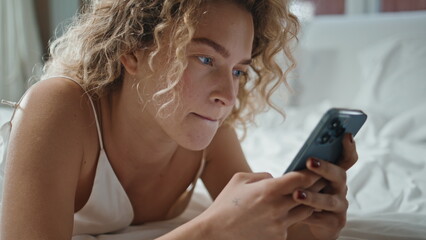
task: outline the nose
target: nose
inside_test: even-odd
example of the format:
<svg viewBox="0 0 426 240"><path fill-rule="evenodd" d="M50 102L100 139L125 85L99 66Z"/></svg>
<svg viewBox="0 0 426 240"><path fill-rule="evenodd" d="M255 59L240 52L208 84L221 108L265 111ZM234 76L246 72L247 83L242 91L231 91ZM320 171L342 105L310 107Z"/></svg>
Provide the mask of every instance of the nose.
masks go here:
<svg viewBox="0 0 426 240"><path fill-rule="evenodd" d="M238 92L238 81L235 81L232 75L233 74L224 74L215 82L217 83L214 89L211 93L210 96L210 100L216 104L220 104L224 106L233 106L236 102L236 100Z"/></svg>

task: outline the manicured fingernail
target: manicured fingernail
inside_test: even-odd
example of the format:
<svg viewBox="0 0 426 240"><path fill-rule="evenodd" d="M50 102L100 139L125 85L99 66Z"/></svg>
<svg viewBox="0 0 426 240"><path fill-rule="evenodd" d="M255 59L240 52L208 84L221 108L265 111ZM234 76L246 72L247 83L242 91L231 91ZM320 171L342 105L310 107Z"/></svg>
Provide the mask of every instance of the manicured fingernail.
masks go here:
<svg viewBox="0 0 426 240"><path fill-rule="evenodd" d="M307 199L307 195L304 191L300 190L298 190L297 193L297 198L301 200L303 200Z"/></svg>
<svg viewBox="0 0 426 240"><path fill-rule="evenodd" d="M314 168L319 168L321 165L320 161L316 159L312 158L310 159L311 163L311 166Z"/></svg>

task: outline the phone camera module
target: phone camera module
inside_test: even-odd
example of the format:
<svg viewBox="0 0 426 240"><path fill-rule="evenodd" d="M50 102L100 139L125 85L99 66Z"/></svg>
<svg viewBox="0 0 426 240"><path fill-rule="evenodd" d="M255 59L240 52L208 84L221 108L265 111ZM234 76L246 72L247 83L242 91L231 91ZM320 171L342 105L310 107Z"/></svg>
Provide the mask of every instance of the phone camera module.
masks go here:
<svg viewBox="0 0 426 240"><path fill-rule="evenodd" d="M339 127L335 129L334 128L333 134L335 137L339 137L345 132L345 128L343 127Z"/></svg>

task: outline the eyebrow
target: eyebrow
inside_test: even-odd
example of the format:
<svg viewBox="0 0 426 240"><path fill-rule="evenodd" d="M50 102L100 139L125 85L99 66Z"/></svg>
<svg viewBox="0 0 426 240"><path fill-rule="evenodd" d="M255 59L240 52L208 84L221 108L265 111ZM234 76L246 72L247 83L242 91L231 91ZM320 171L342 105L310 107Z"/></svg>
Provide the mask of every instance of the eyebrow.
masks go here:
<svg viewBox="0 0 426 240"><path fill-rule="evenodd" d="M209 46L225 58L228 58L230 55L229 51L224 47L218 43L208 38L196 38L192 39L192 42L204 44ZM240 62L240 63L245 65L249 65L252 63L252 59L246 59Z"/></svg>

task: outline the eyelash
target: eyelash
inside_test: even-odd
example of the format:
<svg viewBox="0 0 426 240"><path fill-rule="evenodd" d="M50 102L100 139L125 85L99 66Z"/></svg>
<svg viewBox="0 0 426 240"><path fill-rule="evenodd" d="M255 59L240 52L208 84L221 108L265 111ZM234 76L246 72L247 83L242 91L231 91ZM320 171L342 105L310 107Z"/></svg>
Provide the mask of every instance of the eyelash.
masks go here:
<svg viewBox="0 0 426 240"><path fill-rule="evenodd" d="M208 65L212 66L213 64L213 59L210 57L200 56L196 57L199 59L202 64ZM211 60L207 63L204 61L202 60Z"/></svg>
<svg viewBox="0 0 426 240"><path fill-rule="evenodd" d="M239 77L238 78L246 76L248 74L244 71L240 70L233 70L233 74L235 72L239 72L238 76L235 77ZM235 76L235 74L233 75Z"/></svg>
<svg viewBox="0 0 426 240"><path fill-rule="evenodd" d="M197 57L200 62L205 65L213 66L213 59L211 57L199 56ZM232 70L233 75L238 78L246 76L248 74L244 71L240 70ZM238 72L238 74L235 74L233 73ZM205 61L208 60L207 62Z"/></svg>

